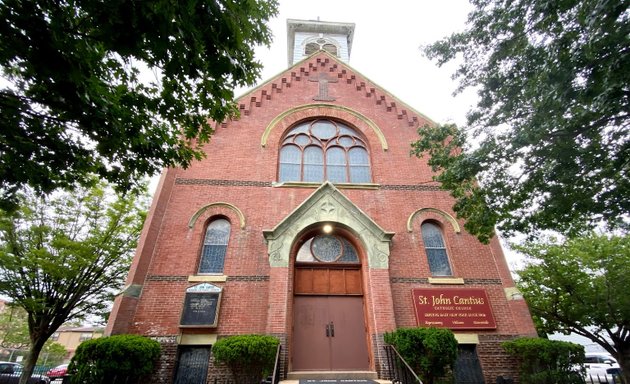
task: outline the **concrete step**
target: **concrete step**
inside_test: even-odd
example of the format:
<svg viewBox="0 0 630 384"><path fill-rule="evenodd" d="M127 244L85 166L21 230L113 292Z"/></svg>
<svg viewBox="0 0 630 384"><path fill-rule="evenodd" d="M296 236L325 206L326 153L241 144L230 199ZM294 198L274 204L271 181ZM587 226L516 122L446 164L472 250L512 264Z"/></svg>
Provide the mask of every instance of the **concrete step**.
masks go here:
<svg viewBox="0 0 630 384"><path fill-rule="evenodd" d="M294 371L287 374L287 380L312 379L316 379L323 380L327 379L331 380L336 379L355 379L374 380L378 378L377 372L373 371Z"/></svg>
<svg viewBox="0 0 630 384"><path fill-rule="evenodd" d="M376 372L372 371L294 371L287 374L287 380L281 381L280 384L300 384L300 380L302 379L304 383L312 380L313 384L325 382L330 379L330 384L353 384L353 382L360 384L360 380L370 380L379 384L391 384L391 381L385 380L379 380Z"/></svg>
<svg viewBox="0 0 630 384"><path fill-rule="evenodd" d="M297 380L284 380L279 382L279 384L300 384L300 379L295 379ZM372 379L368 379L380 384L392 384L392 382L388 380ZM345 383L342 381L338 381L337 383L333 382L330 384L353 384L352 381L347 381L349 382ZM347 379L350 380L354 380L352 379ZM324 379L322 380L326 380L328 379ZM356 380L358 379L353 379Z"/></svg>

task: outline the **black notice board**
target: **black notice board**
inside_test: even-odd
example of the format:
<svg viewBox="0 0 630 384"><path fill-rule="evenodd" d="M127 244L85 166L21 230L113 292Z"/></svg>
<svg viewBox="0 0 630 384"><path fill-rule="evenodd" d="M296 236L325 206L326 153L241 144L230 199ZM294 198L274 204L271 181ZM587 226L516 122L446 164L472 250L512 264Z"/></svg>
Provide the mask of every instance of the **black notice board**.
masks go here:
<svg viewBox="0 0 630 384"><path fill-rule="evenodd" d="M181 324L183 326L204 326L217 327L218 311L221 292L190 292L186 294L183 312L182 311Z"/></svg>

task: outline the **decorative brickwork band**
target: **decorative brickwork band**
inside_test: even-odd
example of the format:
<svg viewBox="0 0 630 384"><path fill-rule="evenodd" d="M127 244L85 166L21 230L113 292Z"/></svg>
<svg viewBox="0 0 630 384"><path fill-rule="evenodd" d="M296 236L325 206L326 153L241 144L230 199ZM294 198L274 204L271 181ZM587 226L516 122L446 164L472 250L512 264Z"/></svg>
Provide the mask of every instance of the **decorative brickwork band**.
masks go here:
<svg viewBox="0 0 630 384"><path fill-rule="evenodd" d="M493 279L471 278L465 278L464 281L465 284L476 285L502 285L502 281L499 279ZM401 283L424 284L429 284L429 278L399 277L392 277L390 280L391 283Z"/></svg>
<svg viewBox="0 0 630 384"><path fill-rule="evenodd" d="M198 185L221 186L235 186L258 187L271 187L273 182L259 181L235 180L227 180L205 179L198 179L180 178L175 179L175 184L184 185Z"/></svg>
<svg viewBox="0 0 630 384"><path fill-rule="evenodd" d="M393 190L416 191L441 191L440 187L436 185L426 185L422 184L410 185L398 185L384 184L380 186L380 189L387 190Z"/></svg>
<svg viewBox="0 0 630 384"><path fill-rule="evenodd" d="M269 281L270 279L268 275L255 275L253 276L228 276L227 281L252 282Z"/></svg>
<svg viewBox="0 0 630 384"><path fill-rule="evenodd" d="M228 276L226 281L254 282L269 281L269 275L253 275L251 276ZM172 276L156 275L148 276L147 281L161 281L184 282L188 282L188 276Z"/></svg>
<svg viewBox="0 0 630 384"><path fill-rule="evenodd" d="M147 281L161 281L182 282L187 282L188 280L188 276L175 276L155 275L150 275L147 277Z"/></svg>
<svg viewBox="0 0 630 384"><path fill-rule="evenodd" d="M264 187L272 187L274 182L268 181L236 180L212 179L201 179L177 178L174 184L181 185L196 185L219 186L227 186ZM419 191L440 191L440 187L435 185L425 185L421 184L411 185L397 185L386 184L380 185L379 189L388 190ZM313 185L313 188L321 186L321 184Z"/></svg>

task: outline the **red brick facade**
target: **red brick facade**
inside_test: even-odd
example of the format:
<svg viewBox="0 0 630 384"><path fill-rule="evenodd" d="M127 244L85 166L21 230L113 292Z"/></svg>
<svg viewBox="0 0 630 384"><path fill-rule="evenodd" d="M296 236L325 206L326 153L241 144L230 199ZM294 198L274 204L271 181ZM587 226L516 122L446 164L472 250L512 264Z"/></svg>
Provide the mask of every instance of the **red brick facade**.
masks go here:
<svg viewBox="0 0 630 384"><path fill-rule="evenodd" d="M431 180L432 173L425 160L409 156L410 143L418 138L417 129L430 121L327 53L319 52L258 87L240 99L241 118L218 125L209 144L204 147L208 157L186 169L168 169L162 175L128 279L128 289L117 298L107 330L110 334L137 333L156 338L166 346L155 383L171 383L181 335L197 334L221 337L234 334L257 333L279 336L285 349L283 368L285 373L291 371L293 284L296 245L292 246L288 265L275 266L263 232L272 230L307 200L319 186L296 182L289 186L278 183L278 156L283 134L297 122L319 117L325 117L343 122L363 136L369 147L372 184L335 185L336 190L386 233L394 233L384 265L371 267L361 241L354 239L360 251L367 340L371 371L382 372L384 362L381 349L383 333L397 328L417 326L411 296L412 288L433 287L481 288L486 290L497 325L496 329L460 331L456 333L474 335L478 341L477 351L486 382L493 383L498 375L515 376L514 366L500 349L499 342L519 336L535 336L535 331L526 304L518 295L512 296L514 284L497 238L484 245L463 230L463 223L451 221L453 200ZM211 279L210 283L223 289L217 328L182 328L179 324L187 288L198 284L206 278L197 274L206 225L210 219L221 216L230 222L231 230L222 278ZM433 281L419 226L426 220L437 223L442 230L454 280ZM322 72L337 80L328 84L328 94L334 101L313 101L318 92L318 83L313 81ZM224 375L212 362L208 371L208 378Z"/></svg>

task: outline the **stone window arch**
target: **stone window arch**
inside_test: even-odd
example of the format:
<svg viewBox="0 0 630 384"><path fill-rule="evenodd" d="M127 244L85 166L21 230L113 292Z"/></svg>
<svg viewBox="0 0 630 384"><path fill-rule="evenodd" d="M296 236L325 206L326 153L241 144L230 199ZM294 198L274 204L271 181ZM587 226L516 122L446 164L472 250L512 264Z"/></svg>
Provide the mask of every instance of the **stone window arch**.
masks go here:
<svg viewBox="0 0 630 384"><path fill-rule="evenodd" d="M442 230L440 226L436 222L430 221L424 221L421 225L421 230L425 251L432 276L452 276L452 269L450 264Z"/></svg>
<svg viewBox="0 0 630 384"><path fill-rule="evenodd" d="M300 181L305 182L321 182L328 180L334 183L371 183L371 176L370 157L365 139L355 130L340 122L325 118L318 118L299 123L289 130L282 140L279 154L278 177L280 182Z"/></svg>
<svg viewBox="0 0 630 384"><path fill-rule="evenodd" d="M209 219L205 232L204 241L202 247L199 264L198 273L203 274L218 274L223 273L224 266L231 230L231 223L225 218L220 216Z"/></svg>

